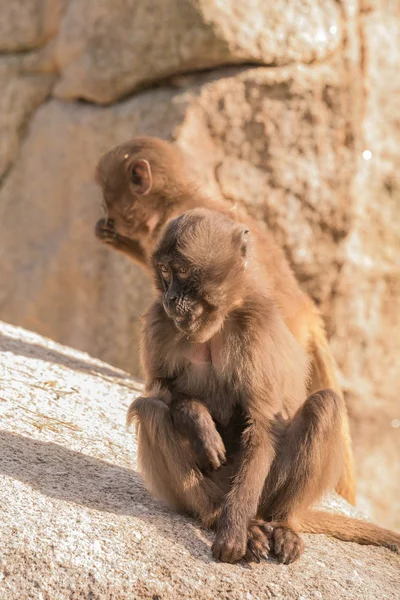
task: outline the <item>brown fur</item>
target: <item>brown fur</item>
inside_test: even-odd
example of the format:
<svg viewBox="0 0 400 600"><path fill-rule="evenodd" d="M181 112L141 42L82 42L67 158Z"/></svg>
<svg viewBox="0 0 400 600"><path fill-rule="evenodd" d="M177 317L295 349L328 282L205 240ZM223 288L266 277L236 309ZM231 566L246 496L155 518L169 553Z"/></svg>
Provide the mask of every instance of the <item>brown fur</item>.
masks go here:
<svg viewBox="0 0 400 600"><path fill-rule="evenodd" d="M314 303L300 288L283 253L268 232L261 232L256 224L239 208L233 213L229 203L208 197L194 180L188 176L188 170L177 148L157 138L141 137L132 140L113 149L102 157L97 168L97 180L103 190L106 218L99 221L96 226L96 235L100 240L126 255L146 268L150 267L150 257L159 238L161 230L166 223L186 210L201 206L212 209L247 224L251 230L253 242L257 249L261 278L269 281L270 294L279 306L286 325L311 359L311 377L308 382L308 393L330 387L341 396L341 391L335 376L335 364L328 345L322 319ZM355 488L353 463L348 418L345 409L342 413L341 436L344 455L343 472L337 485L337 491L351 503L355 504Z"/></svg>
<svg viewBox="0 0 400 600"><path fill-rule="evenodd" d="M271 549L281 562L290 563L300 556L304 545L298 534L301 530L326 532L343 539L388 546L400 542L400 537L376 526L310 510L315 501L336 484L342 470L343 456L340 432L346 410L342 398L330 388L307 396L308 359L301 346L287 328L276 305L268 279L260 277L257 247L250 249L248 229L224 216L203 208L187 212L169 223L153 257L153 266L157 297L145 317L142 342L142 355L146 386L145 396L134 401L128 412L128 423L135 422L137 428L140 468L150 489L173 507L199 517L205 525L217 529L212 553L217 558L231 563L242 558L259 560Z"/></svg>

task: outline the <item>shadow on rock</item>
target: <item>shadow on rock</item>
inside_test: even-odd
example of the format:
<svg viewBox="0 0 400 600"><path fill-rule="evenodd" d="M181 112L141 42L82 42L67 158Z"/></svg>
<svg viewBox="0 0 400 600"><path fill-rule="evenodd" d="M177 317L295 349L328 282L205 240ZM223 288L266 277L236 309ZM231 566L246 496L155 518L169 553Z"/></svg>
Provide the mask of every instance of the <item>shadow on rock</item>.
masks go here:
<svg viewBox="0 0 400 600"><path fill-rule="evenodd" d="M100 460L51 442L44 442L5 431L0 431L0 473L25 483L41 493L55 499L118 515L129 515L148 522L157 527L157 533L169 541L179 539L192 556L207 562L212 561L210 550L206 546L204 537L209 537L209 532L200 532L193 521L171 511L156 500L147 492L139 476L135 471Z"/></svg>

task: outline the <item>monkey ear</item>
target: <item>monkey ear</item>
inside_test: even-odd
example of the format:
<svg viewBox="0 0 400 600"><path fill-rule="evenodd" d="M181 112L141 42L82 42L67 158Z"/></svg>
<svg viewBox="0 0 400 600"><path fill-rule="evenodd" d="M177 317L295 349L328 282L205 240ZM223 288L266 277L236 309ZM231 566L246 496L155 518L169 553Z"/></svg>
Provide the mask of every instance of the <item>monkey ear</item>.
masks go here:
<svg viewBox="0 0 400 600"><path fill-rule="evenodd" d="M240 230L235 233L233 242L234 240L235 247L239 249L242 258L244 262L245 268L247 265L248 254L250 242L249 230L241 228Z"/></svg>
<svg viewBox="0 0 400 600"><path fill-rule="evenodd" d="M147 195L151 191L153 182L150 164L147 160L143 159L138 159L131 165L130 170L130 175L131 185L133 188L135 193L139 195Z"/></svg>
<svg viewBox="0 0 400 600"><path fill-rule="evenodd" d="M242 232L242 244L240 249L241 251L242 256L245 262L245 267L247 267L248 258L248 254L250 242L250 233L248 229L244 229Z"/></svg>

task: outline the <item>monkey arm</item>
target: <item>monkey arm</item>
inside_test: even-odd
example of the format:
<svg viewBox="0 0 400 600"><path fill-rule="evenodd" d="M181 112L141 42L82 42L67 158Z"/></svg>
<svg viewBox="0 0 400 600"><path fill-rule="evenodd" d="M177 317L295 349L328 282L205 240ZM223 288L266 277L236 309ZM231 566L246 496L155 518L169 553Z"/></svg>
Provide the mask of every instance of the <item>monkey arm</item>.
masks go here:
<svg viewBox="0 0 400 600"><path fill-rule="evenodd" d="M193 452L196 465L204 473L220 468L226 461L226 452L223 440L216 427L208 408L199 400L191 398L177 390L175 384L175 378L163 376L163 367L154 360L154 356L151 364L143 361L147 374L152 377L146 382L146 396L161 398L168 405L172 424L178 435L188 441ZM143 341L143 348L154 347L155 339L145 335Z"/></svg>
<svg viewBox="0 0 400 600"><path fill-rule="evenodd" d="M148 262L146 253L140 243L136 240L125 237L118 233L114 228L112 221L103 219L100 219L97 223L95 229L95 234L98 239L118 251L126 255L136 263L140 264L141 266L148 267Z"/></svg>
<svg viewBox="0 0 400 600"><path fill-rule="evenodd" d="M244 556L246 548L246 532L250 519L255 517L266 478L268 474L275 455L272 435L267 424L264 420L250 417L252 422L244 432L242 438L242 457L240 465L232 486L225 499L217 526L217 535L213 547L214 556L226 562L235 562Z"/></svg>
<svg viewBox="0 0 400 600"><path fill-rule="evenodd" d="M188 398L181 394L176 392L172 392L172 396L170 409L173 423L178 433L190 441L191 445L196 457L196 464L202 472L206 472L210 470L215 470L222 466L226 461L226 450L222 439L216 427L208 408L202 403L197 400Z"/></svg>
<svg viewBox="0 0 400 600"><path fill-rule="evenodd" d="M164 401L169 408L172 424L178 435L188 441L193 452L196 464L203 473L220 468L226 461L226 452L224 444L207 407L201 402L195 399L189 398L175 389L175 382L174 378L157 377L146 383L146 395L150 397L157 397Z"/></svg>
<svg viewBox="0 0 400 600"><path fill-rule="evenodd" d="M114 244L112 244L113 248L129 257L131 259L136 263L140 264L141 266L148 267L147 257L145 252L139 242L125 237L118 234Z"/></svg>

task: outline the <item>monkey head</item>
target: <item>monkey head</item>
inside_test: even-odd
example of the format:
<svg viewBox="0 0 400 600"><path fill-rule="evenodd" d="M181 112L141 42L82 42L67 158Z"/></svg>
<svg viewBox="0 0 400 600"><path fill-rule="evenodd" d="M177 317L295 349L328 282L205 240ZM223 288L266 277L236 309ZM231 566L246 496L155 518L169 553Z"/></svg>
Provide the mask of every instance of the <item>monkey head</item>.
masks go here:
<svg viewBox="0 0 400 600"><path fill-rule="evenodd" d="M246 271L248 256L248 230L242 225L216 212L200 208L188 211L170 222L166 227L152 259L156 287L161 296L165 312L172 319L176 328L193 342L206 342L218 331L231 310L240 305L246 286Z"/></svg>
<svg viewBox="0 0 400 600"><path fill-rule="evenodd" d="M171 144L158 138L146 137L137 137L114 148L101 157L96 169L96 181L101 186L103 195L103 207L107 221L112 225L116 233L128 238L146 241L159 233L174 206L180 202L187 182L183 177L182 164L184 160L178 149Z"/></svg>

